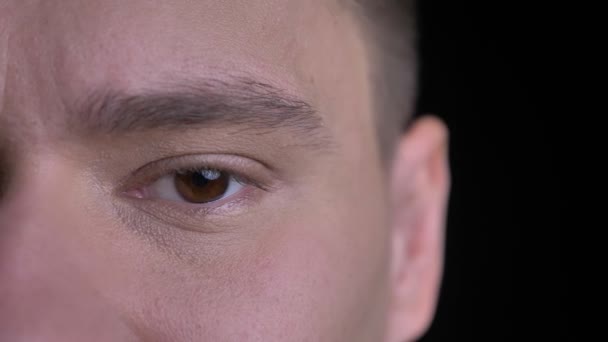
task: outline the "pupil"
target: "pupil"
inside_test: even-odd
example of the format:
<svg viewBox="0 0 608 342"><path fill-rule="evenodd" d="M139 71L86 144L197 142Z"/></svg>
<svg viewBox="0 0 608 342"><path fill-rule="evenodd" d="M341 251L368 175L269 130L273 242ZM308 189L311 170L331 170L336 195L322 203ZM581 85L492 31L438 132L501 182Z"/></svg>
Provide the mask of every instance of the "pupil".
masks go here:
<svg viewBox="0 0 608 342"><path fill-rule="evenodd" d="M204 174L200 172L197 172L192 174L192 184L197 187L205 187L210 181Z"/></svg>

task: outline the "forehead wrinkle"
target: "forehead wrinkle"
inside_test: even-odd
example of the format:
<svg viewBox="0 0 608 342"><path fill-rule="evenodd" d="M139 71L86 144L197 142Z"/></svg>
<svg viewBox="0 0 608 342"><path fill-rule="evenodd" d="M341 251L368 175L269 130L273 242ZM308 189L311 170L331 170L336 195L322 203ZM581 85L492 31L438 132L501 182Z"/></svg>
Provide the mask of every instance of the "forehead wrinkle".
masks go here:
<svg viewBox="0 0 608 342"><path fill-rule="evenodd" d="M154 2L132 2L122 7L119 2L91 2L90 6L79 7L77 1L67 1L68 9L78 10L85 13L73 17L63 13L62 8L45 1L50 15L57 16L48 28L49 33L42 29L41 37L51 36L49 48L55 58L53 79L61 86L62 93L51 99L56 102L74 100L83 89L97 89L114 84L124 89L141 89L147 84L163 82L166 74L198 73L207 75L210 65L224 70L245 69L255 74L263 74L284 89L287 82L313 100L321 113L328 114L325 118L332 129L335 113L341 113L334 107L329 107L322 95L332 99L333 90L322 89L325 82L310 82L321 63L316 58L312 67L309 58L315 50L317 37L308 33L321 30L320 23L329 23L327 3L318 0L314 5L308 2L272 0L250 5L268 18L268 23L250 10L249 2L242 2L243 6L239 6L237 2L228 2L225 6L214 2L191 2L195 4L223 11L218 15L210 11L200 11L205 16L197 15L198 11L190 10L187 1L155 6ZM251 22L230 27L220 19L226 11L236 18L248 18ZM65 114L62 107L53 111L53 117L64 120ZM200 24L193 18L199 18L201 27L194 32L190 24ZM57 22L63 30L53 35ZM212 20L209 29L205 26L210 22L200 19L208 17ZM72 19L79 19L79 25L72 26ZM259 37L264 37L264 45L260 46ZM40 107L47 109L48 105L41 103ZM286 53L287 58L279 57L281 53ZM285 47L286 41L294 45ZM176 17L168 14L183 14ZM45 82L36 82L45 86ZM53 84L47 84L49 90Z"/></svg>

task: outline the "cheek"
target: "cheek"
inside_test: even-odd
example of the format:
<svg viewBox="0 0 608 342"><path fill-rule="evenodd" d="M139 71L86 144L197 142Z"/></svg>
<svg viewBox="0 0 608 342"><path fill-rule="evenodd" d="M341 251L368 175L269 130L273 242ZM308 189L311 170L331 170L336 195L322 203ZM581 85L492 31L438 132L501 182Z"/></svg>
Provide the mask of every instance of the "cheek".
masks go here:
<svg viewBox="0 0 608 342"><path fill-rule="evenodd" d="M129 230L110 220L89 215L86 224L92 227L108 227L95 244L104 248L89 248L90 260L98 261L93 277L112 305L122 312L132 330L145 340L264 341L369 341L382 340L387 299L388 227L382 201L369 201L364 198L382 199L380 183L352 187L361 180L356 176L317 180L293 198L271 218L267 217L252 227L239 227L239 231L267 232L252 235L208 252L210 243L191 243L197 249L190 261L171 257L136 234L124 233Z"/></svg>
<svg viewBox="0 0 608 342"><path fill-rule="evenodd" d="M309 210L287 210L282 217L273 222L268 234L236 245L227 245L225 249L210 257L208 263L171 261L137 239L122 246L111 245L104 251L106 264L111 264L114 272L110 296L126 313L132 327L145 340L269 341L337 341L380 340L386 301L386 267L385 238L374 214L363 210L356 211L361 215L344 215L353 204L342 202L343 206L323 208L307 206Z"/></svg>
<svg viewBox="0 0 608 342"><path fill-rule="evenodd" d="M338 341L376 340L361 336L377 336L381 333L385 300L385 273L382 256L366 253L342 240L329 239L335 234L325 234L336 227L319 225L315 226L295 225L281 228L281 232L267 240L259 249L229 266L218 268L211 267L203 271L190 270L181 272L192 272L190 277L179 279L169 274L170 281L162 278L162 272L148 277L150 286L140 292L138 305L145 305L136 324L149 334L148 338L178 340L259 341ZM140 297L142 293L149 294L144 298Z"/></svg>
<svg viewBox="0 0 608 342"><path fill-rule="evenodd" d="M378 189L382 189L381 183L356 187L350 186L360 179L355 176L350 179L318 181L319 188L309 187L310 194L302 193L299 201L287 201L298 204L297 208L283 207L280 216L267 223L269 234L257 238L224 258L234 261L221 267L210 266L203 271L192 270L193 277L190 282L171 283L163 292L171 294L162 306L174 312L166 314L161 320L174 326L171 337L188 332L186 336L205 336L204 340L245 341L380 341L383 337L388 298L388 230L387 213ZM326 191L340 187L340 191ZM366 198L377 199L370 202Z"/></svg>
<svg viewBox="0 0 608 342"><path fill-rule="evenodd" d="M322 223L314 226L297 226L293 232L277 244L278 248L265 270L261 273L265 289L259 305L268 307L268 317L276 317L274 330L283 332L288 338L277 340L357 341L366 334L381 327L378 317L383 315L386 291L384 260L382 253L374 253L374 249L362 249L355 240L350 240L333 225L324 226ZM341 227L347 230L360 228L353 225Z"/></svg>

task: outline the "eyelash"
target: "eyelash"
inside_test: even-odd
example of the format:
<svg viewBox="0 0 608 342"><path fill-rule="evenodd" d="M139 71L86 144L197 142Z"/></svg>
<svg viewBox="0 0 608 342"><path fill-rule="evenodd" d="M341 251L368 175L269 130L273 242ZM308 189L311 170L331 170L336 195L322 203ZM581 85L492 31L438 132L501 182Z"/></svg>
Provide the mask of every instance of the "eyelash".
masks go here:
<svg viewBox="0 0 608 342"><path fill-rule="evenodd" d="M153 198L145 198L145 188L151 186L162 178L176 175L180 173L194 172L198 172L211 169L223 172L230 176L232 180L237 182L247 188L238 192L243 193L255 188L265 191L270 191L271 187L268 182L264 182L263 177L258 175L251 176L244 174L249 170L255 174L254 169L260 169L262 165L247 158L236 156L212 155L207 156L189 155L163 159L146 165L136 170L120 188L122 194L138 200L172 202L177 202L175 201ZM186 202L180 203L173 203L173 205L192 208L197 207L203 209L211 207L219 207L238 200L233 198L231 201L223 202L230 198L238 197L237 193L215 201L199 204Z"/></svg>

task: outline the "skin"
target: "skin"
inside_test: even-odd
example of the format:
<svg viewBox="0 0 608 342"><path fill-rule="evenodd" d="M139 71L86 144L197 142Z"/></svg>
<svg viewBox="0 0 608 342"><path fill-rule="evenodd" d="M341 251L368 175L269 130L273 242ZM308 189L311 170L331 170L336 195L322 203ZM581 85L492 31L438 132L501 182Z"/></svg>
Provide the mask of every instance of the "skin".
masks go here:
<svg viewBox="0 0 608 342"><path fill-rule="evenodd" d="M2 0L0 6L0 180L4 178L0 200L0 341L412 341L425 331L433 316L441 270L444 217L449 184L445 126L434 118L423 118L396 141L395 155L388 163L382 159L375 128L376 114L369 77L372 65L361 25L349 7L338 1L116 1L42 1ZM292 127L253 127L245 122L217 122L187 127L156 127L108 132L85 127L75 119L77 105L91 94L109 92L136 94L151 90L164 95L187 80L213 79L229 83L242 77L257 80L307 102L321 119L319 127L305 134ZM146 189L158 178L180 167L210 166L239 173L255 181L228 198L203 206L147 196Z"/></svg>

